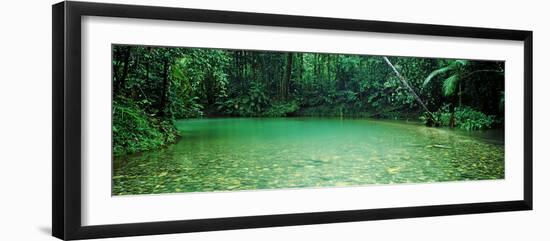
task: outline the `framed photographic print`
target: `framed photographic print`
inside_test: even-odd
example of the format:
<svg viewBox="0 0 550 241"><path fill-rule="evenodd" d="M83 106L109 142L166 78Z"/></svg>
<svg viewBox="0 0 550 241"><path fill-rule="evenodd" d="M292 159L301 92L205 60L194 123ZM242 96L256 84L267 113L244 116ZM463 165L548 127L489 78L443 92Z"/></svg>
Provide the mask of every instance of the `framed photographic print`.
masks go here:
<svg viewBox="0 0 550 241"><path fill-rule="evenodd" d="M374 220L524 210L532 210L532 31L526 31L237 12L79 2L68 1L53 5L53 235L62 239L78 239Z"/></svg>

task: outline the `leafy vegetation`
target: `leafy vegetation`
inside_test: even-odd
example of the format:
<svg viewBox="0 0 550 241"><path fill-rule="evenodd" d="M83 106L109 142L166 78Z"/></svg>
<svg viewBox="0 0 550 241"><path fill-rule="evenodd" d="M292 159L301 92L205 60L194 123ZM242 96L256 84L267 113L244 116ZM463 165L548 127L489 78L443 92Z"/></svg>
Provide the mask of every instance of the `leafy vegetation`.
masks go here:
<svg viewBox="0 0 550 241"><path fill-rule="evenodd" d="M491 128L495 122L495 115L487 115L482 112L478 111L466 106L456 108L453 113L449 109L449 105L446 105L438 111L433 113L433 115L438 123L443 126L455 126L461 129L470 131L475 130L479 130ZM421 119L426 121L427 117L422 115Z"/></svg>
<svg viewBox="0 0 550 241"><path fill-rule="evenodd" d="M176 131L171 122L150 116L139 108L132 100L121 98L114 100L113 105L113 154L117 156L124 154L153 149L165 145L174 141L176 137Z"/></svg>
<svg viewBox="0 0 550 241"><path fill-rule="evenodd" d="M402 57L389 57L333 54L256 51L191 48L174 48L139 46L114 45L112 50L113 88L113 137L114 155L120 155L158 148L176 140L177 133L173 122L178 119L217 117L281 117L304 116L347 117L366 117L370 118L424 120L427 125L456 127L467 130L501 127L504 119L504 63L495 61L476 61Z"/></svg>

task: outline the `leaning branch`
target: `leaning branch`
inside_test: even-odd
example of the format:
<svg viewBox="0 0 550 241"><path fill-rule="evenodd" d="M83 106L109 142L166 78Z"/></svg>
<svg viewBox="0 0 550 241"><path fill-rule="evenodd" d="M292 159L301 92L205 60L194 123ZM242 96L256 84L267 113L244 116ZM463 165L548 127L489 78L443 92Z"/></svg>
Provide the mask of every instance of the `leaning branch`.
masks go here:
<svg viewBox="0 0 550 241"><path fill-rule="evenodd" d="M431 112L420 98L408 83L406 80L397 70L387 57L383 57L386 62L392 69L398 77L404 86L406 86L412 94L413 96L417 101L425 110L433 119L434 117L434 116L432 112Z"/></svg>

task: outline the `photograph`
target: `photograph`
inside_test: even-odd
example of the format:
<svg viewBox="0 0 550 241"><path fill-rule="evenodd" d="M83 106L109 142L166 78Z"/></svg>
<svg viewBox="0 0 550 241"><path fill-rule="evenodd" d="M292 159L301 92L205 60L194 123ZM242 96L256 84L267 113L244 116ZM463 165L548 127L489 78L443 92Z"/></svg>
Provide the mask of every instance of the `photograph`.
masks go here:
<svg viewBox="0 0 550 241"><path fill-rule="evenodd" d="M51 112L50 128L12 128L22 146L17 155L29 153L29 137L50 137L51 150L35 153L51 155L51 168L40 166L27 176L50 176L52 182L37 182L50 187L21 189L25 200L36 200L36 190L52 195L47 207L36 209L51 214L47 221L52 230L42 231L62 240L88 239L156 235L179 239L176 233L187 233L199 239L212 235L247 234L262 231L249 239L333 239L343 236L383 239L394 233L399 240L414 237L436 241L461 225L471 236L506 237L517 235L539 236L543 230L533 198L537 173L548 169L535 164L537 135L543 136L533 120L536 101L549 88L533 88L534 78L544 72L532 72L544 56L534 54L533 41L542 38L532 11L525 11L529 7L505 6L490 19L486 15L494 4L477 12L464 5L456 5L473 18L458 18L463 11L450 11L441 5L375 9L337 4L322 11L322 5L305 4L304 12L294 11L298 5L277 3L277 9L235 5L149 4L64 1L51 5L51 26L39 28L51 34L51 65L31 65L38 68L51 67L51 84L36 91L51 93L51 101L33 101L27 87L9 89L29 102L29 108L20 108L17 102L6 102L30 116L13 115L5 120L36 122L37 111ZM28 69L28 56L48 57L43 48L30 48L43 54L20 55L23 48L12 48L26 61L16 61L18 68ZM404 17L411 8L424 13L422 19ZM10 83L21 82L21 73L49 73L42 71L18 71ZM508 10L531 14L529 18L511 18ZM326 225L338 223L333 236L326 233ZM436 220L458 221L454 215L462 215L458 224L449 225ZM51 103L51 108L36 108L36 103ZM435 6L439 13L448 13L431 18ZM22 129L44 133L24 134ZM468 236L456 236L457 240L470 240ZM28 160L10 162L28 165Z"/></svg>
<svg viewBox="0 0 550 241"><path fill-rule="evenodd" d="M304 52L112 44L112 196L129 195L304 188L320 188L407 184L504 179L505 61L440 58L413 56L389 56Z"/></svg>

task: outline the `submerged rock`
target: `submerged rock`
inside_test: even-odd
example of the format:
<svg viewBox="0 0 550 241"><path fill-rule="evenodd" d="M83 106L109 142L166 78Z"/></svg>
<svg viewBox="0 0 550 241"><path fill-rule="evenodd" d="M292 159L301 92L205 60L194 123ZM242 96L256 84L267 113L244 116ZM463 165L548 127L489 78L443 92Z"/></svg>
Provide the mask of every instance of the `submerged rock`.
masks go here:
<svg viewBox="0 0 550 241"><path fill-rule="evenodd" d="M448 146L442 145L437 144L435 145L429 145L425 147L428 148L436 148L447 149L451 149L453 148Z"/></svg>

